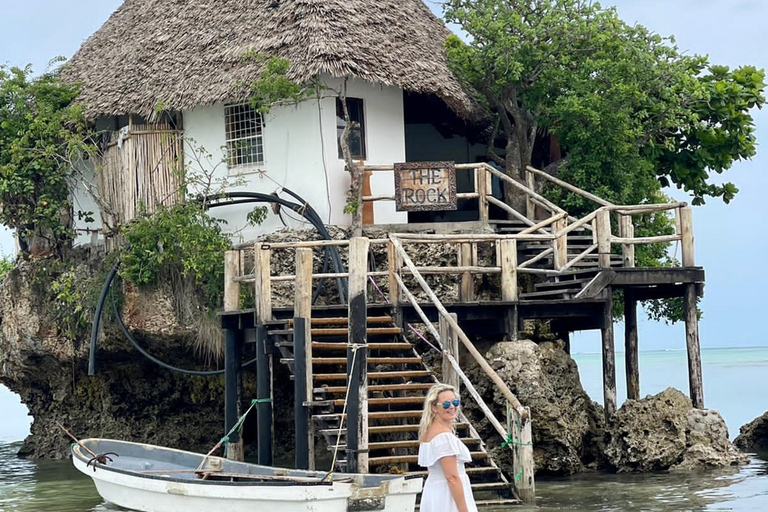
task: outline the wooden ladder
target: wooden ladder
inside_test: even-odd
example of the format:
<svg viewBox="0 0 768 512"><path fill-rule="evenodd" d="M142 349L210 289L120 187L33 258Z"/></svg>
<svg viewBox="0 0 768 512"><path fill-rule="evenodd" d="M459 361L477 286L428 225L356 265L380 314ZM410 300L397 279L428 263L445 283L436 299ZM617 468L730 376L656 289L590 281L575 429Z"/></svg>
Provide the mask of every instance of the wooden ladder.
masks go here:
<svg viewBox="0 0 768 512"><path fill-rule="evenodd" d="M427 391L437 380L432 371L426 367L419 354L390 316L367 317L368 373L368 457L369 471L373 473L391 472L426 475L426 471L417 465L418 439L418 425ZM313 379L312 416L316 431L322 435L330 451L338 450L335 469L346 471L346 422L340 427L347 388L347 317L318 318L312 317L311 324ZM472 483L473 492L479 505L494 505L520 503L513 495L511 484L487 451L475 428L460 414L457 432L461 440L468 446L473 460L466 469ZM270 331L274 335L285 335L275 343L281 354L281 362L293 369L292 321L288 320L284 330Z"/></svg>

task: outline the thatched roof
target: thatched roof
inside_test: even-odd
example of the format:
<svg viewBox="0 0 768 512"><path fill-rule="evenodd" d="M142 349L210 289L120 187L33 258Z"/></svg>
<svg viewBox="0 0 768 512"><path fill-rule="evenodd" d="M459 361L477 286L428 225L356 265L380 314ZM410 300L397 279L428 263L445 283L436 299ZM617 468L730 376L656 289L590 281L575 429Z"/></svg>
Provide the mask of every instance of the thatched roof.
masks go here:
<svg viewBox="0 0 768 512"><path fill-rule="evenodd" d="M416 92L435 94L463 118L471 117L474 109L471 99L448 69L443 45L449 31L420 0L126 0L96 33L87 40L66 66L63 75L65 79L83 83L81 99L86 103L90 116L133 114L150 116L160 102L167 109L182 110L221 101L244 99L247 93L242 84L256 79L262 65L258 59L244 59L246 52L286 58L291 62L289 77L302 82L322 72L337 77L355 77Z"/></svg>

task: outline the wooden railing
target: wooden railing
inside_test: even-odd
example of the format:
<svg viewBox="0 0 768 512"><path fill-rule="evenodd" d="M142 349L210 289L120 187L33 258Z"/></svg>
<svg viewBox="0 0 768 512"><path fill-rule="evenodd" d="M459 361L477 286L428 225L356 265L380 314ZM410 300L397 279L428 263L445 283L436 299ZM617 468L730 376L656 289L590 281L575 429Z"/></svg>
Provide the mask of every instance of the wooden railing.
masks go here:
<svg viewBox="0 0 768 512"><path fill-rule="evenodd" d="M478 198L478 218L481 223L489 224L489 205L496 206L511 217L527 225L520 235L538 235L549 237L551 248L543 251L528 261L517 266L518 270L548 274L565 272L588 256L598 254L598 267L609 267L613 245L622 245L622 267L635 267L635 246L641 244L680 242L682 247L682 265L686 267L695 265L693 246L692 215L687 203L677 202L659 204L617 205L532 167L527 167L525 184L484 163L472 164L456 164L456 172L474 171L474 191L457 194L458 198ZM596 203L598 207L592 212L579 219L572 216L562 208L536 192L536 177L545 180ZM659 212L674 210L676 222L675 234L647 237L635 237L633 216ZM519 191L525 198L526 212L522 213L492 195L491 180L493 176ZM592 234L593 243L577 255L569 258L567 234L577 230ZM554 256L552 270L530 269L529 266L550 255ZM363 196L363 202L378 201L395 201L394 195ZM393 171L393 166L365 166L364 171ZM612 216L616 216L613 225L618 227L618 234L612 232ZM536 220L537 213L547 215L543 220Z"/></svg>

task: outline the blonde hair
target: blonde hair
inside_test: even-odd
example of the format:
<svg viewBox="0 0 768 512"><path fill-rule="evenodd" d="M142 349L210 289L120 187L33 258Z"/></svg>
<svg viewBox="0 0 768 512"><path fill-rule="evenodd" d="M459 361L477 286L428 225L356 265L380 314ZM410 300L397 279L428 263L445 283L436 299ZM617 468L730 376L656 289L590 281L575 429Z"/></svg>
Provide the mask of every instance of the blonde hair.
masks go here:
<svg viewBox="0 0 768 512"><path fill-rule="evenodd" d="M434 420L435 414L431 407L437 403L439 394L451 390L458 399L459 397L457 390L454 386L440 383L434 385L429 389L424 402L423 411L419 425L418 437L420 441L424 440L427 430ZM452 424L452 430L455 434L455 426Z"/></svg>

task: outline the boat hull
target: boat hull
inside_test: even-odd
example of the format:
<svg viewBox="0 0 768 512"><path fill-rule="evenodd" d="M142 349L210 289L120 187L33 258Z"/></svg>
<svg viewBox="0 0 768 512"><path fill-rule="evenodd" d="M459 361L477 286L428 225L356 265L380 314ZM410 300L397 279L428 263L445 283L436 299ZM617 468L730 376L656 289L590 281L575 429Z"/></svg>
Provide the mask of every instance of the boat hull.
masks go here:
<svg viewBox="0 0 768 512"><path fill-rule="evenodd" d="M334 473L332 481L320 481L324 473L262 466L150 445L102 439L86 439L72 446L73 463L77 469L92 478L99 494L107 501L127 509L145 512L209 512L221 507L228 512L252 512L264 508L270 512L337 512L356 511L413 512L417 494L421 491L422 479L385 475L351 475ZM92 453L107 455L100 462L92 460Z"/></svg>

